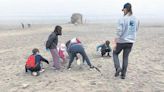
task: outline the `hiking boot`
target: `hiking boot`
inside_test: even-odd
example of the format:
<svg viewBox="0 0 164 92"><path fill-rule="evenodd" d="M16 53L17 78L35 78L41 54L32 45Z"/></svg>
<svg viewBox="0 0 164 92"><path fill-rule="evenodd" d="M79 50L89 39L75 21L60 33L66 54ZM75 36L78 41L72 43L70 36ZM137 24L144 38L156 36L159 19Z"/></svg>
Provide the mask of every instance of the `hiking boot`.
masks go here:
<svg viewBox="0 0 164 92"><path fill-rule="evenodd" d="M121 68L119 68L116 70L115 77L119 76L120 71L121 73Z"/></svg>
<svg viewBox="0 0 164 92"><path fill-rule="evenodd" d="M111 57L110 53L108 53L107 56Z"/></svg>

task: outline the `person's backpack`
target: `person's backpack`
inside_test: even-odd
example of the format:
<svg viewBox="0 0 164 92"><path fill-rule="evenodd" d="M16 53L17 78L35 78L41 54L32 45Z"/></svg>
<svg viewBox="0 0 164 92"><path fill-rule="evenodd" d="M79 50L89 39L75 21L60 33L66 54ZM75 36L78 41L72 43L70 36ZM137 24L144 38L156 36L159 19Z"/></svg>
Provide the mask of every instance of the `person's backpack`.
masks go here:
<svg viewBox="0 0 164 92"><path fill-rule="evenodd" d="M25 64L26 68L35 68L36 67L35 60L35 56L34 55L30 55L27 60L26 62L26 66Z"/></svg>

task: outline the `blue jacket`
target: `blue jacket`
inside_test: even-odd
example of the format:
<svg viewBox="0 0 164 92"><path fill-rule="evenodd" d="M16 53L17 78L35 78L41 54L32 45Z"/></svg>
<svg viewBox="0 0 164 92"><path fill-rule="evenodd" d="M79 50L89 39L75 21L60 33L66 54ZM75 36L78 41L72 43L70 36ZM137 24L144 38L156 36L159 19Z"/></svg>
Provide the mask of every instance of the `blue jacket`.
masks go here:
<svg viewBox="0 0 164 92"><path fill-rule="evenodd" d="M48 60L47 60L40 55L38 54L36 54L35 57L35 64L40 65L41 61L43 61L47 63L48 64L49 64Z"/></svg>
<svg viewBox="0 0 164 92"><path fill-rule="evenodd" d="M96 51L98 51L100 47L102 52L103 51L107 49L109 49L111 52L111 47L106 45L104 42L104 44L98 45L96 49L98 50Z"/></svg>

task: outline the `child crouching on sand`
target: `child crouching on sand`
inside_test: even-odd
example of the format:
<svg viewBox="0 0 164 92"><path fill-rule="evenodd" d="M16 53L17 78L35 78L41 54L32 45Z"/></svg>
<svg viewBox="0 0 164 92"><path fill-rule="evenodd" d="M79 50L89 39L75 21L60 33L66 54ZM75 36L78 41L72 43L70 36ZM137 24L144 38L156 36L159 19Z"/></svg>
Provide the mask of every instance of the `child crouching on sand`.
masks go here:
<svg viewBox="0 0 164 92"><path fill-rule="evenodd" d="M101 50L101 54L102 58L107 52L107 56L111 57L110 53L112 50L110 46L110 41L106 40L108 41L104 41L106 42L102 44L98 46L97 47L97 51L98 51L100 47Z"/></svg>
<svg viewBox="0 0 164 92"><path fill-rule="evenodd" d="M47 60L40 55L39 53L39 49L35 48L32 50L32 55L29 56L27 61L26 62L25 68L25 72L28 72L28 70L32 72L30 73L34 76L38 76L41 72L44 72L44 68L41 67L41 61L43 61L47 63L48 64L49 64L48 60Z"/></svg>

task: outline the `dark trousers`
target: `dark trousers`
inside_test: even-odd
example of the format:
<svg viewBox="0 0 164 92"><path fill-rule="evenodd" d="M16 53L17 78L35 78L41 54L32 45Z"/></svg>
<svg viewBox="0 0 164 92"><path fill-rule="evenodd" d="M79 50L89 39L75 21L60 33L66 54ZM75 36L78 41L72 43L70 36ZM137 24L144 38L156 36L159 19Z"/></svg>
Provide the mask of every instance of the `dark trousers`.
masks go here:
<svg viewBox="0 0 164 92"><path fill-rule="evenodd" d="M39 72L41 69L41 67L42 66L38 65L34 68L27 68L25 65L25 71L26 73L29 69L31 72Z"/></svg>
<svg viewBox="0 0 164 92"><path fill-rule="evenodd" d="M123 58L122 71L121 70L122 76L125 76L126 74L128 63L128 58L129 54L131 51L131 49L133 45L133 43L117 43L116 49L113 51L113 55L114 65L117 72L117 69L121 68L120 65L119 59L118 56L123 49Z"/></svg>
<svg viewBox="0 0 164 92"><path fill-rule="evenodd" d="M70 46L70 50L69 54L70 58L68 68L70 68L73 61L76 56L77 53L78 55L78 53L82 56L83 60L83 63L85 60L90 67L91 65L90 61L86 53L85 52L84 48L80 45L75 45L71 47Z"/></svg>
<svg viewBox="0 0 164 92"><path fill-rule="evenodd" d="M109 56L111 55L109 53L112 51L109 49L103 49L105 50L101 50L101 55L104 56L107 52L108 57Z"/></svg>

